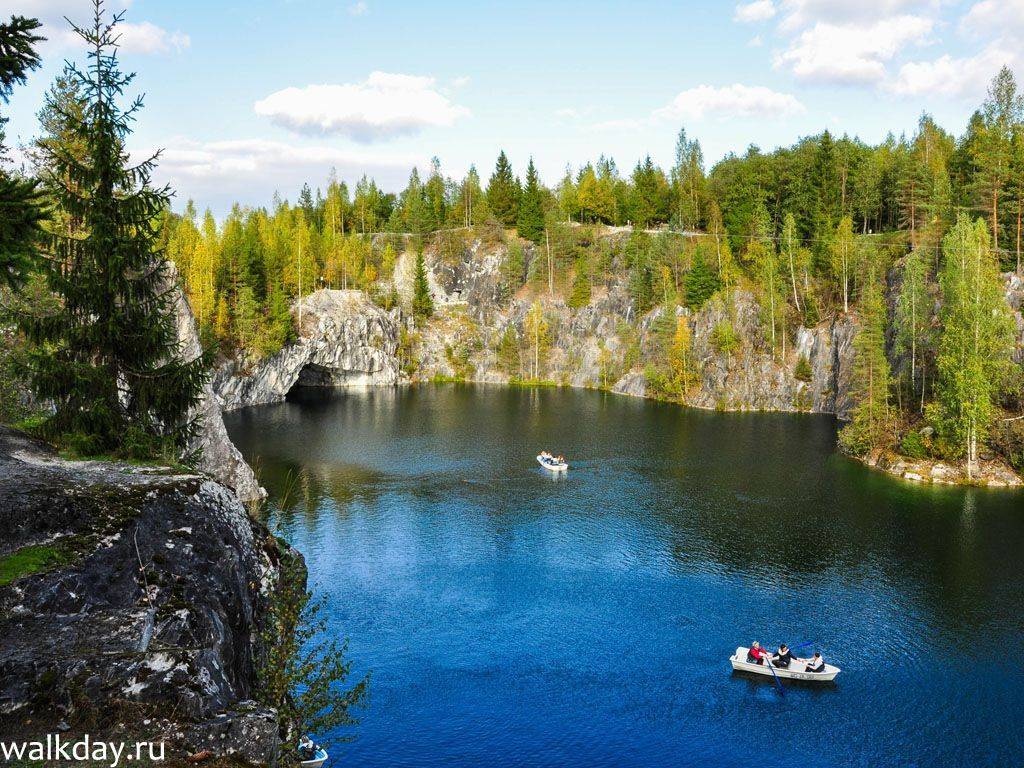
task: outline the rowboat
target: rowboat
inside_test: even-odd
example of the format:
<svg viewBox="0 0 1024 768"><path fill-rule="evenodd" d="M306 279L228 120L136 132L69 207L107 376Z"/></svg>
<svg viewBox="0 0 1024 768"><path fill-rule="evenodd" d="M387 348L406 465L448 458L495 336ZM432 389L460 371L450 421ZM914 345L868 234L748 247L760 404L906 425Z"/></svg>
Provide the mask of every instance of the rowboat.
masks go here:
<svg viewBox="0 0 1024 768"><path fill-rule="evenodd" d="M777 678L817 682L830 682L834 680L841 670L837 667L826 663L823 672L807 672L805 663L794 660L787 669L773 665L771 670L767 667L768 661L762 664L747 661L748 647L737 647L735 654L729 658L734 671L747 672L771 677L773 669Z"/></svg>
<svg viewBox="0 0 1024 768"><path fill-rule="evenodd" d="M560 472L568 470L568 464L565 462L560 462L555 459L550 459L540 455L537 455L537 460L540 465L546 469L553 472Z"/></svg>
<svg viewBox="0 0 1024 768"><path fill-rule="evenodd" d="M313 758L301 761L299 764L302 768L321 768L328 758L328 754L324 748L318 748Z"/></svg>

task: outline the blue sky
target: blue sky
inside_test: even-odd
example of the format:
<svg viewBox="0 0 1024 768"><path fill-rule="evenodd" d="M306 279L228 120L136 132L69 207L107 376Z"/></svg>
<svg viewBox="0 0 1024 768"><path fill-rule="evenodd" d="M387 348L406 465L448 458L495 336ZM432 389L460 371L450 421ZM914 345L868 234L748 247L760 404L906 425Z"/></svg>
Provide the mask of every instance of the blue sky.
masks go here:
<svg viewBox="0 0 1024 768"><path fill-rule="evenodd" d="M112 9L127 8L123 63L138 73L137 85L148 99L130 146L136 151L165 148L160 174L176 188L178 209L190 198L222 215L233 200L252 205L267 204L276 189L293 200L303 180L323 184L332 166L349 182L368 172L390 191L403 187L412 163L423 167L437 154L446 173L460 177L473 162L487 178L502 147L520 172L532 154L546 182L555 184L568 162L575 167L604 153L613 156L625 173L645 153L668 166L679 127L701 140L709 165L730 151L742 152L751 142L768 149L825 128L878 142L888 130L912 132L921 111L929 111L947 128L958 133L982 98L988 81L1003 62L1024 73L1016 42L1024 32L1024 0L748 0L744 2L552 2L398 2L394 0L231 0L107 0ZM16 141L31 140L44 92L67 58L81 55L61 17L86 18L87 0L0 0L0 14L38 15L46 23L45 66L11 99L9 135Z"/></svg>

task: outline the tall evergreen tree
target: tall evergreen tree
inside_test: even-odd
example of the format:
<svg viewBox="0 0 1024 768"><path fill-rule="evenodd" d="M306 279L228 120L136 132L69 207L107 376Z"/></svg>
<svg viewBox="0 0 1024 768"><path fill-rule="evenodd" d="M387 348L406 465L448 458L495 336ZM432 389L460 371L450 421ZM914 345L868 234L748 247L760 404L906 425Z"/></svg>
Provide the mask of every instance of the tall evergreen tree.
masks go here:
<svg viewBox="0 0 1024 768"><path fill-rule="evenodd" d="M0 283L13 287L20 284L42 236L43 202L35 181L21 178L7 172L3 165L6 160L4 126L9 118L0 114ZM0 23L0 102L7 104L14 86L25 82L28 72L38 67L41 62L34 48L43 38L35 33L40 26L37 20L13 15L8 23Z"/></svg>
<svg viewBox="0 0 1024 768"><path fill-rule="evenodd" d="M416 255L413 292L413 315L419 318L429 317L433 314L434 308L432 298L430 293L423 251L419 250Z"/></svg>
<svg viewBox="0 0 1024 768"><path fill-rule="evenodd" d="M518 212L520 191L519 186L505 152L502 150L497 158L495 170L491 177L486 191L487 203L492 214L505 226L510 227L515 226Z"/></svg>
<svg viewBox="0 0 1024 768"><path fill-rule="evenodd" d="M854 341L855 359L854 363L853 394L856 402L850 423L842 429L840 440L845 449L855 455L862 456L873 450L892 442L892 415L889 403L889 394L891 375L885 347L886 333L886 309L880 279L873 264L869 264L861 298L860 310L861 328Z"/></svg>
<svg viewBox="0 0 1024 768"><path fill-rule="evenodd" d="M694 254L691 267L685 277L685 298L687 307L697 310L701 308L712 295L719 290L721 284L717 274L707 263L702 248L698 248Z"/></svg>
<svg viewBox="0 0 1024 768"><path fill-rule="evenodd" d="M169 197L169 188L155 189L149 183L158 156L131 164L123 145L143 101L136 99L127 110L118 104L134 75L121 73L116 55L120 13L109 20L99 0L94 0L94 22L89 28L73 27L88 47L89 66L83 71L73 66L70 71L86 101L84 120L74 128L88 155L84 161L54 146L51 159L57 178L71 181L52 190L56 204L76 223L73 234L54 233L50 253L37 263L50 288L63 302L60 314L23 318L23 327L35 345L30 354L31 382L38 396L53 403L55 410L45 426L49 434L72 440L85 452L113 452L136 456L153 456L183 449L195 425L187 416L201 394L208 359L180 362L176 325L172 312L172 288L160 248L158 223Z"/></svg>
<svg viewBox="0 0 1024 768"><path fill-rule="evenodd" d="M543 241L545 225L543 203L543 194L535 165L531 156L527 169L526 181L518 211L517 220L517 228L519 236L538 244Z"/></svg>

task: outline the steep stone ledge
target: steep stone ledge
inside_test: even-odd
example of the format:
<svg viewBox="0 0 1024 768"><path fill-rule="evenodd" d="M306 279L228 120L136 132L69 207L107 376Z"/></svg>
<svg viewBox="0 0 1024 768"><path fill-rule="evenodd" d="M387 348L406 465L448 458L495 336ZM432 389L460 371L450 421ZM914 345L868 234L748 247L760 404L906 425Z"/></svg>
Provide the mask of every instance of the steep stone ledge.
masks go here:
<svg viewBox="0 0 1024 768"><path fill-rule="evenodd" d="M105 462L73 462L60 459L43 444L0 427L0 556L8 567L32 554L50 554L19 570L0 593L0 734L29 736L57 732L124 735L168 741L168 751L187 754L202 743L214 720L231 719L233 733L250 733L276 714L250 703L256 688L256 660L262 649L260 634L270 594L276 587L284 549L261 525L253 522L230 489L202 476ZM219 739L201 745L217 754L245 749L250 759L271 763L279 746L276 735L263 726L260 747Z"/></svg>
<svg viewBox="0 0 1024 768"><path fill-rule="evenodd" d="M231 441L224 424L220 405L214 392L212 380L207 380L199 401L190 415L199 419L199 430L188 449L199 454L198 469L231 488L242 501L258 500L266 495L256 479L254 472ZM181 356L187 361L194 360L202 354L196 321L186 297L178 285L177 274L173 266L169 264L169 279L172 286L173 304Z"/></svg>
<svg viewBox="0 0 1024 768"><path fill-rule="evenodd" d="M298 340L274 355L260 360L232 359L219 366L214 375L213 386L220 405L224 410L282 401L295 384L330 386L355 386L396 384L401 377L397 357L400 327L398 310L387 312L375 305L360 291L322 289L306 297L293 308L293 315L301 320Z"/></svg>

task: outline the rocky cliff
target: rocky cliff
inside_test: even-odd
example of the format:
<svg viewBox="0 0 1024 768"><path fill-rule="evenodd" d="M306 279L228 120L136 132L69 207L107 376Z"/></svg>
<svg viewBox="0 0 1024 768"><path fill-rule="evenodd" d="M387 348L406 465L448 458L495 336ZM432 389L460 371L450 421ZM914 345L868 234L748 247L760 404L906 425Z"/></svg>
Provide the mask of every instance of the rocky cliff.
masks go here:
<svg viewBox="0 0 1024 768"><path fill-rule="evenodd" d="M204 387L202 395L191 416L199 418L199 430L189 447L189 452L199 452L198 469L233 489L241 501L250 501L262 498L266 493L260 486L251 468L231 441L225 428L219 403L214 393L212 379ZM170 266L169 276L172 286L173 304L181 356L188 361L194 360L202 354L197 325L189 304L183 292L177 285L177 272Z"/></svg>
<svg viewBox="0 0 1024 768"><path fill-rule="evenodd" d="M285 551L261 525L253 522L230 489L203 476L103 462L73 462L60 459L43 444L0 427L0 628L0 732L10 737L62 732L167 740L170 753L186 754L208 748L217 755L232 752L256 762L272 763L278 748L276 713L253 703L257 657L261 650L260 630Z"/></svg>
<svg viewBox="0 0 1024 768"><path fill-rule="evenodd" d="M789 349L772 351L765 337L761 306L751 292L736 288L726 299L716 298L695 313L677 306L675 315L686 317L691 329L692 352L700 380L686 400L695 407L740 410L812 411L847 417L853 404L850 392L856 324L851 316L834 317L812 328L799 328ZM520 339L525 338L525 321L531 302L526 294L502 302L500 272L505 246L487 246L478 240L470 244L457 260L427 251L431 293L439 313L418 330L413 354L420 377L456 377L488 382L508 382L511 372L502 370L494 350L498 338L512 325ZM542 303L552 342L539 377L570 386L610 388L617 393L639 396L648 394L643 365L654 342L653 332L662 308L637 317L624 279L595 287L589 305L573 309L558 296L541 291L535 298ZM740 348L723 353L712 339L717 325L727 321L736 333ZM406 277L413 256L407 253L400 262L395 284L401 296L411 299L411 281ZM803 356L810 367L811 375L798 378L797 363ZM534 254L526 247L527 262Z"/></svg>
<svg viewBox="0 0 1024 768"><path fill-rule="evenodd" d="M311 386L355 386L397 384L401 378L397 355L400 331L400 310L387 312L371 302L364 293L358 291L322 289L305 297L293 309L298 329L298 339L274 355L261 359L233 359L220 366L214 375L213 384L220 405L224 410L281 401L296 384Z"/></svg>

